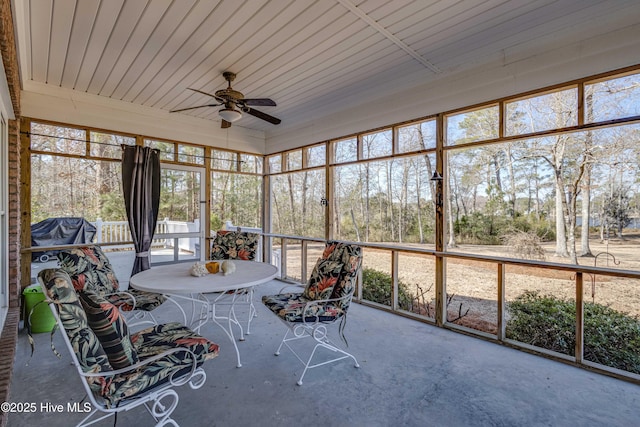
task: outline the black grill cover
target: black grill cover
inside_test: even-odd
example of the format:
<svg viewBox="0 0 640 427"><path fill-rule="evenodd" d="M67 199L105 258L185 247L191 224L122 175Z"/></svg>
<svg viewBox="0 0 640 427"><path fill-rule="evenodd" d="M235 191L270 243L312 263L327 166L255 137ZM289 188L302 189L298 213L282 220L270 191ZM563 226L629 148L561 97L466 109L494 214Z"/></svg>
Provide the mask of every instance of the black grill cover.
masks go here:
<svg viewBox="0 0 640 427"><path fill-rule="evenodd" d="M74 244L91 243L96 233L96 227L81 217L64 217L60 218L49 218L35 224L31 224L31 243L32 247L39 246L52 246L66 244ZM60 251L47 251L45 252L32 252L32 260L41 260L41 255L46 255L51 256Z"/></svg>

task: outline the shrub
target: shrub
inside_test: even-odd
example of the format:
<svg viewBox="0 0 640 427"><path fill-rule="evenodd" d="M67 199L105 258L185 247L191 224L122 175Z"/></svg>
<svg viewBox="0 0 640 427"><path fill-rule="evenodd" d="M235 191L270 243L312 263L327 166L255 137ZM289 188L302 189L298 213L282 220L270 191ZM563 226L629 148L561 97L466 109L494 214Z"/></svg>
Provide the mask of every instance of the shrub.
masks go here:
<svg viewBox="0 0 640 427"><path fill-rule="evenodd" d="M217 214L212 212L210 220L210 229L212 232L218 230L223 229L224 223L221 218Z"/></svg>
<svg viewBox="0 0 640 427"><path fill-rule="evenodd" d="M506 336L511 339L568 355L573 355L575 347L575 322L576 310L575 301L562 299L548 295L542 296L537 292L526 291L509 304L509 319L506 326ZM584 303L584 359L629 372L640 374L640 320L636 317L630 316L603 305L592 303Z"/></svg>
<svg viewBox="0 0 640 427"><path fill-rule="evenodd" d="M555 229L553 224L545 219L536 218L532 213L528 215L520 215L515 218L510 225L511 228L524 232L529 232L533 233L541 239L541 241L555 241Z"/></svg>
<svg viewBox="0 0 640 427"><path fill-rule="evenodd" d="M426 299L433 285L433 283L424 289L420 284L412 284L415 291L415 295L410 293L410 286L403 282L399 281L398 286L399 293L398 298L398 307L403 310L429 317L435 317L435 303ZM389 306L391 306L391 290L392 278L389 274L369 268L363 268L363 299ZM456 294L447 294L446 302L448 322L457 323L469 313L469 307L465 311L461 302L458 308L450 311L448 309L455 295Z"/></svg>
<svg viewBox="0 0 640 427"><path fill-rule="evenodd" d="M527 232L516 230L511 233L504 236L503 239L505 245L510 246L518 257L525 259L534 259L544 261L545 259L545 251L543 247L541 238L531 231Z"/></svg>
<svg viewBox="0 0 640 427"><path fill-rule="evenodd" d="M454 232L458 243L471 244L500 245L504 235L512 234L514 230L537 236L541 242L551 241L555 241L555 234L554 225L545 219L541 219L537 218L533 215L524 215L516 213L515 217L486 215L480 212L475 212L469 215L463 215L454 222Z"/></svg>
<svg viewBox="0 0 640 427"><path fill-rule="evenodd" d="M363 268L363 299L389 306L391 306L391 290L392 280L391 275L371 268ZM412 298L408 291L406 284L399 282L398 286L399 290L398 301L401 308L409 305Z"/></svg>

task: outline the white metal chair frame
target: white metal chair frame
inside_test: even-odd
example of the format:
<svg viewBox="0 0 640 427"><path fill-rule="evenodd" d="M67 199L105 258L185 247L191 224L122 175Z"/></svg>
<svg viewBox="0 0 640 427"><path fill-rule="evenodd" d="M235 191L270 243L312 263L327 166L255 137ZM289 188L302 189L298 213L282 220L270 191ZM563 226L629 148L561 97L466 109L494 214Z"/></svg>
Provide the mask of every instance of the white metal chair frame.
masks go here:
<svg viewBox="0 0 640 427"><path fill-rule="evenodd" d="M96 373L87 373L82 370L81 366L67 335L63 324L58 314L55 302L50 302L49 305L59 327L74 364L79 374L86 393L93 406L92 410L76 427L82 427L92 425L119 412L128 411L143 405L154 419L157 427L170 425L179 427L178 423L169 416L178 405L179 397L174 388L188 383L190 388L195 389L202 387L206 380L206 373L201 367L197 367L197 361L194 353L185 348L177 347L166 351L125 368L111 371L103 371ZM96 398L85 378L94 377L109 377L137 370L155 361L174 353L183 352L189 353L191 360L191 370L177 378L171 376L168 382L130 399L126 399L120 402L117 407L109 408L102 399ZM94 416L100 412L104 413L92 420Z"/></svg>
<svg viewBox="0 0 640 427"><path fill-rule="evenodd" d="M280 344L275 353L278 357L284 344L305 367L296 385L302 385L304 376L308 370L345 359L350 358L354 361L354 367L359 368L360 366L355 356L338 346L329 339L327 325L339 322L346 322L347 312L334 320L330 321L321 321L317 315L315 322L307 322L304 313L307 313L309 309L315 305L323 305L329 303L338 303L346 308L350 305L353 296L353 292L339 298L307 301L303 311L302 322L291 322L279 317L287 326L287 330ZM309 356L304 358L288 343L305 338L311 338L316 341L315 345ZM325 348L339 355L329 360L312 364L312 361L316 353L319 348ZM341 337L346 345L346 340L343 334ZM286 286L278 293L282 294ZM345 324L341 323L340 331Z"/></svg>
<svg viewBox="0 0 640 427"><path fill-rule="evenodd" d="M107 298L113 295L123 295L128 304L132 307L130 311L126 311L118 307L118 309L124 317L129 327L136 327L142 325L148 324L151 326L155 326L159 324L151 312L140 310L136 310L136 299L134 295L126 291L117 290L119 291L104 294L103 297ZM151 320L146 319L148 316ZM185 318L186 320L186 313Z"/></svg>
<svg viewBox="0 0 640 427"><path fill-rule="evenodd" d="M127 295L129 305L131 305L131 310L125 310L118 308L121 314L124 315L126 321L129 328L138 327L138 326L147 324L151 326L156 326L160 324L150 311L136 309L136 299L134 295L126 291L116 291L118 292L110 293L103 296L107 297L110 295ZM179 303L170 298L166 298L165 302L169 301L177 307L183 316L183 324L187 325L187 316L185 311Z"/></svg>

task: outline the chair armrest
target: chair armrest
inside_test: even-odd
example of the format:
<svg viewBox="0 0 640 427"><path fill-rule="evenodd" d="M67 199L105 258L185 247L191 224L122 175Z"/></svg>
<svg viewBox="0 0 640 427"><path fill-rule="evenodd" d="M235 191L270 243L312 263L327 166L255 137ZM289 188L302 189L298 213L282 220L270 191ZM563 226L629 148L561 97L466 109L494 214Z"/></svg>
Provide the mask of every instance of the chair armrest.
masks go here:
<svg viewBox="0 0 640 427"><path fill-rule="evenodd" d="M134 371L146 366L169 355L180 352L187 352L191 357L191 368L189 374L185 376L177 381L173 381L173 373L169 380L172 385L182 385L188 382L194 374L197 368L197 362L195 354L189 349L182 347L175 347L177 348L170 349L132 365L127 367L111 371L89 372L81 372L82 377L110 377Z"/></svg>
<svg viewBox="0 0 640 427"><path fill-rule="evenodd" d="M307 310L316 305L324 305L328 303L348 302L352 299L353 295L353 291L343 296L338 298L334 298L317 300L308 301L305 305L302 317L302 322L307 324L306 317ZM315 314L316 320L312 323L319 323L319 316Z"/></svg>
<svg viewBox="0 0 640 427"><path fill-rule="evenodd" d="M304 285L302 284L295 284L291 283L293 284L288 284L284 286L279 290L278 294L280 294L285 293L285 289L290 288L297 288L296 290L300 291L300 288L304 288Z"/></svg>

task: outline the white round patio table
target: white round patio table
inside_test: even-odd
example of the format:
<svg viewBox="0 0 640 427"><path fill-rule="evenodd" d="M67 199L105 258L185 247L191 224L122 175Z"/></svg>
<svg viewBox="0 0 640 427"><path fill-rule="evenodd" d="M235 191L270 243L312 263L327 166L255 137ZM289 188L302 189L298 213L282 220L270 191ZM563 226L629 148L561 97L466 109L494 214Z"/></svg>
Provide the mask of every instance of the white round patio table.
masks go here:
<svg viewBox="0 0 640 427"><path fill-rule="evenodd" d="M248 289L271 280L277 276L277 268L269 263L239 260L232 260L236 267L236 272L224 276L221 272L200 277L191 276L190 271L193 263L181 263L156 266L136 274L130 278L129 285L138 290L162 294L175 300L183 299L205 305L208 314L199 320L194 329L198 330L207 320L211 320L223 329L233 344L237 355L237 366L241 368L240 354L233 333L232 324L239 326L243 338L242 327L235 316L234 307L238 292L227 294L227 292ZM228 316L220 316L216 314L215 307L221 300L220 296L227 296L231 298ZM218 298L209 301L205 294L219 294ZM226 320L228 325L226 329L218 320Z"/></svg>

